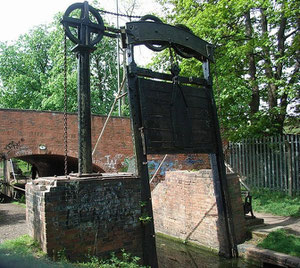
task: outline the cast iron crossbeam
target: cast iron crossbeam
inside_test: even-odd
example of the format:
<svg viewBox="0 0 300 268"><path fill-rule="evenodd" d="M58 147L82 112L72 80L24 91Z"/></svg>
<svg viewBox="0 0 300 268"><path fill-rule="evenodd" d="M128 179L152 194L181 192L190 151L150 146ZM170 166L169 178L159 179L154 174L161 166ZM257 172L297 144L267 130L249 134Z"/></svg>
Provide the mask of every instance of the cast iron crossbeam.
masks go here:
<svg viewBox="0 0 300 268"><path fill-rule="evenodd" d="M203 61L207 59L212 62L214 61L213 56L213 46L209 43L194 35L192 32L180 27L173 26L166 24L158 22L148 21L134 21L126 24L126 44L138 45L150 43L163 44L168 43L171 47L174 43L178 48L178 45L190 50L196 59Z"/></svg>

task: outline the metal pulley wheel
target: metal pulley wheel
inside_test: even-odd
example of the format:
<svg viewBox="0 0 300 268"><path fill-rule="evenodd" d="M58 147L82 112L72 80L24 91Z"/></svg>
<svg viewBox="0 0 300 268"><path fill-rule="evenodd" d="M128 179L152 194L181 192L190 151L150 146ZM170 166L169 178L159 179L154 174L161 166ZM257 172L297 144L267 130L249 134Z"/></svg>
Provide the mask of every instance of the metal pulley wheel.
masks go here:
<svg viewBox="0 0 300 268"><path fill-rule="evenodd" d="M87 1L83 3L76 3L70 6L66 11L63 17L62 24L64 25L66 34L71 41L79 45L93 46L99 42L102 38L104 34L104 24L102 19L98 11L89 5Z"/></svg>
<svg viewBox="0 0 300 268"><path fill-rule="evenodd" d="M176 44L172 44L172 46L177 54L183 57L184 58L191 58L195 56L195 53L190 49L180 45ZM178 24L174 26L176 27L185 30L188 32L193 33L187 26L180 24Z"/></svg>
<svg viewBox="0 0 300 268"><path fill-rule="evenodd" d="M145 45L148 48L154 51L156 51L158 52L163 50L167 48L168 47L168 43L164 42L146 42ZM156 16L150 15L145 15L139 20L143 21L147 21L151 22L162 23L162 21L158 18Z"/></svg>

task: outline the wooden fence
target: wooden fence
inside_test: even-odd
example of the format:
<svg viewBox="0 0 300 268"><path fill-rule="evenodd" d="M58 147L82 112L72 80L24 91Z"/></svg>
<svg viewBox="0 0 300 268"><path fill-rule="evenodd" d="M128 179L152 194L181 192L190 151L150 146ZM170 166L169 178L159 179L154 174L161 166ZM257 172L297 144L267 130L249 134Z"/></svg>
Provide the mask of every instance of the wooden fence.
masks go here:
<svg viewBox="0 0 300 268"><path fill-rule="evenodd" d="M245 181L249 186L284 191L290 194L295 193L300 193L300 165L299 161L300 141L300 135L281 135L283 136L269 137L258 139L248 139L238 143L229 143L228 161L233 170L245 177L246 181Z"/></svg>

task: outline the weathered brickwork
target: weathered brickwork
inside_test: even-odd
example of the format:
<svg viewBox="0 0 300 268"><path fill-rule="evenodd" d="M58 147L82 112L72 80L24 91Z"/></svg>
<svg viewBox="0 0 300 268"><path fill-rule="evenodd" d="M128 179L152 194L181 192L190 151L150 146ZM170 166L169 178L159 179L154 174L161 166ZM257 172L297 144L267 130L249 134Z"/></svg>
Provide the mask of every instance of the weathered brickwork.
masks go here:
<svg viewBox="0 0 300 268"><path fill-rule="evenodd" d="M118 252L122 249L132 253L137 256L141 256L141 223L139 219L141 214L140 199L140 180L135 177L122 177L104 177L101 179L92 178L78 179L72 179L68 180L62 177L56 178L44 178L31 182L26 185L26 195L27 209L26 213L28 226L30 231L30 235L40 242L43 251L52 256L63 250L68 258L74 260L86 257L88 255L106 256L111 252Z"/></svg>
<svg viewBox="0 0 300 268"><path fill-rule="evenodd" d="M211 170L201 170L196 172L188 171L178 171L166 172L166 177L164 181L157 185L152 192L152 196L155 226L156 231L162 233L185 240L222 251L224 244L224 221L218 216L218 212ZM235 230L237 234L238 243L242 243L245 238L245 220L243 216L243 211L239 184L236 176L228 176L228 182L231 194L231 200L233 208L234 222Z"/></svg>
<svg viewBox="0 0 300 268"><path fill-rule="evenodd" d="M0 109L0 155L4 154L7 158L16 157L41 156L64 156L64 128L63 113L59 112L35 111L27 110ZM98 146L93 158L93 163L101 168L104 172L115 172L123 167L124 160L133 156L133 147L132 143L130 122L129 118L117 117L112 117L109 122L108 126ZM68 155L76 159L78 156L78 131L77 114L68 114ZM92 146L94 147L107 116L98 116L92 115Z"/></svg>
<svg viewBox="0 0 300 268"><path fill-rule="evenodd" d="M17 157L29 162L37 167L40 177L64 174L63 164L64 156L63 112L55 112L6 109L0 109L0 160L2 155L8 159L13 157ZM112 172L125 171L134 172L134 163L132 137L130 123L130 119L122 117L112 117L109 122L102 138L93 157L93 163L99 168L101 172ZM168 155L153 183L155 184L161 180L167 170L180 170L189 169L209 168L209 161L207 155ZM69 167L72 165L77 167L77 163L71 163L77 160L78 143L77 114L68 114L68 147L69 163ZM92 115L92 143L94 148L95 143L106 119L106 116L98 116ZM148 158L150 176L153 175L164 155L149 155Z"/></svg>

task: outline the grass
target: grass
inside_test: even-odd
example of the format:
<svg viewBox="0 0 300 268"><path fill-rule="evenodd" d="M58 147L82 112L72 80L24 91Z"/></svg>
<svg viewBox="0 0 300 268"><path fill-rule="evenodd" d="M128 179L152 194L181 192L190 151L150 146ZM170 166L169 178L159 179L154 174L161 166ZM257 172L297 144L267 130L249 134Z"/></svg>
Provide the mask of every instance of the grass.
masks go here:
<svg viewBox="0 0 300 268"><path fill-rule="evenodd" d="M4 241L1 245L0 243L0 248L1 250L8 251L13 254L17 254L22 256L29 255L35 256L39 258L45 255L39 247L38 243L32 239L29 235L24 235L16 239Z"/></svg>
<svg viewBox="0 0 300 268"><path fill-rule="evenodd" d="M11 203L19 206L20 206L24 208L26 208L26 204L22 202L14 201Z"/></svg>
<svg viewBox="0 0 300 268"><path fill-rule="evenodd" d="M287 233L285 229L280 229L270 233L262 242L257 245L257 246L265 249L269 249L275 251L287 254L293 256L300 257L300 237L295 236Z"/></svg>
<svg viewBox="0 0 300 268"><path fill-rule="evenodd" d="M138 263L140 258L131 256L130 254L123 251L120 259L114 254L112 254L110 259L104 260L99 259L94 256L88 256L88 261L84 262L71 263L67 259L63 251L58 253L58 261L56 262L50 260L44 252L40 249L39 244L35 241L28 235L24 235L14 240L8 240L0 244L0 264L4 267L20 267L24 268L39 267L63 267L70 268L68 267L101 268L113 268L117 267L126 268L143 268Z"/></svg>
<svg viewBox="0 0 300 268"><path fill-rule="evenodd" d="M8 240L0 244L0 259L1 267L16 267L14 268L20 267L24 268L39 267L44 268L53 267L57 267L59 266L52 262L47 259L45 253L42 252L37 243L31 238L27 234L14 240Z"/></svg>
<svg viewBox="0 0 300 268"><path fill-rule="evenodd" d="M272 191L265 189L255 189L251 191L252 197L252 206L254 211L268 213L275 215L282 216L300 217L300 196L291 197L281 192L276 191Z"/></svg>

